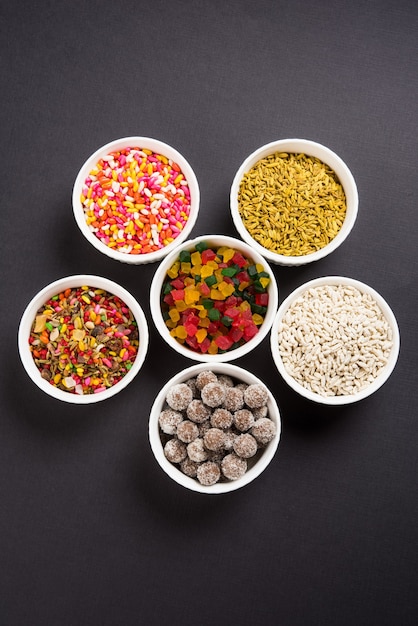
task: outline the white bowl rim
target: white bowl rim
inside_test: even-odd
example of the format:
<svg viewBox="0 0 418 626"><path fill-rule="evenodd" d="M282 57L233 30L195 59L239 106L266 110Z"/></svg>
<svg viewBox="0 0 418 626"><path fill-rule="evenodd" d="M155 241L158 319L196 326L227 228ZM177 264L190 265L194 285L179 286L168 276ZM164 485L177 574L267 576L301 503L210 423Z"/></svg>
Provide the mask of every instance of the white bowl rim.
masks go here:
<svg viewBox="0 0 418 626"><path fill-rule="evenodd" d="M64 277L51 282L34 295L26 307L21 318L18 330L18 350L24 368L31 379L42 391L56 399L78 405L95 403L109 398L118 393L128 385L139 372L143 364L148 350L149 338L148 324L142 308L129 291L110 279L95 275L80 274ZM95 394L78 395L66 392L55 387L42 378L28 347L28 340L31 327L37 311L51 296L65 289L85 285L103 289L121 298L131 310L138 325L140 341L138 353L132 367L118 383L102 392Z"/></svg>
<svg viewBox="0 0 418 626"><path fill-rule="evenodd" d="M261 146L246 157L235 174L230 191L230 205L232 218L239 235L272 263L283 265L296 266L316 261L326 256L338 248L349 235L357 218L359 201L357 186L351 171L347 165L334 151L322 144L311 140L292 138L269 142ZM331 167L337 175L346 195L347 207L347 214L342 227L332 241L322 248L310 254L301 256L286 256L269 251L251 237L239 214L238 207L238 192L240 183L243 176L257 161L277 151L283 151L295 153L300 152L316 157Z"/></svg>
<svg viewBox="0 0 418 626"><path fill-rule="evenodd" d="M334 406L345 405L360 401L373 394L387 381L395 367L398 359L400 348L400 331L394 313L385 299L375 289L363 282L347 277L346 276L325 276L311 280L301 285L288 295L286 299L280 305L271 329L270 344L273 360L281 376L290 387L300 395L314 402ZM387 364L375 380L362 390L352 395L323 397L304 387L293 378L286 370L280 355L277 337L279 324L284 314L292 303L303 293L307 290L325 285L342 285L353 286L361 292L370 294L376 302L390 325L393 335L393 346Z"/></svg>
<svg viewBox="0 0 418 626"><path fill-rule="evenodd" d="M245 242L239 239L224 235L209 234L199 236L185 242L165 257L158 267L151 282L150 295L151 315L158 331L167 344L179 353L187 358L205 363L220 362L225 362L237 359L247 354L262 342L270 330L278 304L278 286L272 269L265 258L260 256L254 249ZM197 353L176 341L170 334L163 320L161 313L160 301L161 287L168 268L175 262L181 251L194 248L201 241L214 242L222 242L218 245L227 245L240 249L257 263L262 263L266 272L270 274L270 283L268 287L269 303L266 316L257 334L249 341L236 349L214 355Z"/></svg>
<svg viewBox="0 0 418 626"><path fill-rule="evenodd" d="M158 463L168 476L182 486L194 491L206 494L221 494L234 491L250 483L262 473L271 462L278 447L281 434L281 417L278 405L272 393L266 384L254 374L234 364L222 362L213 362L209 368L207 363L201 363L195 364L179 372L166 382L157 395L151 409L149 421L149 439L151 448ZM166 459L164 453L159 431L158 417L164 403L169 388L173 385L196 376L200 371L209 369L218 374L225 374L249 384L261 384L267 388L269 398L268 402L269 414L276 424L276 436L265 448L262 454L255 464L238 480L226 482L219 482L211 486L201 485L198 480L187 476L175 465Z"/></svg>
<svg viewBox="0 0 418 626"><path fill-rule="evenodd" d="M171 251L188 238L195 224L198 216L200 203L200 189L196 175L188 160L176 149L163 141L151 137L131 136L113 140L100 147L85 160L76 177L72 192L72 204L74 217L79 228L85 237L97 250L115 260L131 264L145 264L159 261ZM103 243L90 230L86 222L83 208L80 202L81 189L85 179L90 171L101 157L112 150L122 149L128 147L149 149L174 160L180 167L188 183L190 194L190 202L191 208L189 217L184 228L172 242L162 249L144 255L134 255L123 253L109 247Z"/></svg>

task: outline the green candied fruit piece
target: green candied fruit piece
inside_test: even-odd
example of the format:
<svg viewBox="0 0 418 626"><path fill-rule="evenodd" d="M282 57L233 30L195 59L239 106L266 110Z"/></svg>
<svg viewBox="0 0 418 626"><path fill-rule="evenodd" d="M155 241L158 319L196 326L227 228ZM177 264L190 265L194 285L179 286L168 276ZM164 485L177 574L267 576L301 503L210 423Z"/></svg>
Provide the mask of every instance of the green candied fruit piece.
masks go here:
<svg viewBox="0 0 418 626"><path fill-rule="evenodd" d="M214 307L208 310L208 318L212 321L217 321L219 320L221 316L220 311L216 308Z"/></svg>
<svg viewBox="0 0 418 626"><path fill-rule="evenodd" d="M217 283L217 281L216 276L212 274L212 275L205 278L205 283L210 287Z"/></svg>
<svg viewBox="0 0 418 626"><path fill-rule="evenodd" d="M179 259L181 263L190 263L191 261L191 255L190 251L184 250L182 251L181 251L179 255Z"/></svg>
<svg viewBox="0 0 418 626"><path fill-rule="evenodd" d="M196 244L195 248L198 252L202 252L202 251L207 249L208 247L206 242L204 241L203 241Z"/></svg>
<svg viewBox="0 0 418 626"><path fill-rule="evenodd" d="M221 270L221 274L228 277L234 277L237 273L239 268L236 266L231 266L229 267L224 268Z"/></svg>
<svg viewBox="0 0 418 626"><path fill-rule="evenodd" d="M253 304L252 303L251 308L252 313L258 314L264 316L266 316L265 315L267 311L267 307L255 304Z"/></svg>

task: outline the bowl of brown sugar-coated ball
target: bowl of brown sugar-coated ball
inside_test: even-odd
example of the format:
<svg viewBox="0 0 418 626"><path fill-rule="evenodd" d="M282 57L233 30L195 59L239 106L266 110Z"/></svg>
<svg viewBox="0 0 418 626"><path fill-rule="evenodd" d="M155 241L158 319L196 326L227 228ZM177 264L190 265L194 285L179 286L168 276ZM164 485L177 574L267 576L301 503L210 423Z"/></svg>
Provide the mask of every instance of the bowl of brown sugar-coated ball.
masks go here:
<svg viewBox="0 0 418 626"><path fill-rule="evenodd" d="M261 380L247 370L228 363L200 363L181 371L168 381L159 392L152 406L149 423L149 437L152 450L159 465L171 479L188 489L205 494L222 494L241 488L260 476L273 459L279 443L281 428L281 422L279 408L271 392Z"/></svg>

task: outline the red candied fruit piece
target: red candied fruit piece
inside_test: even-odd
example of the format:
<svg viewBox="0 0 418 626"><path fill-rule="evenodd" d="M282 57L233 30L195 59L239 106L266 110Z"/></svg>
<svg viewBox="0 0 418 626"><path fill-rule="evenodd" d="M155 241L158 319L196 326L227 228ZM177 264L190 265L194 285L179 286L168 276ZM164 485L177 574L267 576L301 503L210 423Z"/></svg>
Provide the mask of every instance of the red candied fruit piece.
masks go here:
<svg viewBox="0 0 418 626"><path fill-rule="evenodd" d="M199 345L200 352L205 353L207 352L211 344L211 342L209 338L207 336Z"/></svg>
<svg viewBox="0 0 418 626"><path fill-rule="evenodd" d="M252 338L258 333L258 329L256 325L253 323L252 324L248 324L244 329L244 338L247 342L248 341Z"/></svg>
<svg viewBox="0 0 418 626"><path fill-rule="evenodd" d="M235 343L241 340L244 334L243 330L242 330L237 327L232 327L228 335L234 344Z"/></svg>
<svg viewBox="0 0 418 626"><path fill-rule="evenodd" d="M230 295L225 301L225 306L228 307L234 307L241 303L242 301L242 299L237 297L238 296Z"/></svg>
<svg viewBox="0 0 418 626"><path fill-rule="evenodd" d="M187 315L186 319L186 323L192 324L196 326L198 326L200 320L193 312L189 312Z"/></svg>
<svg viewBox="0 0 418 626"><path fill-rule="evenodd" d="M209 286L204 282L204 281L200 283L198 287L200 292L203 296L209 296L211 291Z"/></svg>
<svg viewBox="0 0 418 626"><path fill-rule="evenodd" d="M174 305L174 301L172 296L170 291L170 293L165 295L163 299L164 303L165 303L169 306L173 306Z"/></svg>
<svg viewBox="0 0 418 626"><path fill-rule="evenodd" d="M181 279L177 278L172 281L171 282L171 286L175 289L183 289L184 287L184 283Z"/></svg>
<svg viewBox="0 0 418 626"><path fill-rule="evenodd" d="M219 349L224 350L229 350L233 344L233 343L232 339L228 336L222 335L224 336L220 336L215 339L215 342Z"/></svg>
<svg viewBox="0 0 418 626"><path fill-rule="evenodd" d="M242 268L242 267L246 267L248 264L247 260L244 258L242 254L237 251L236 251L231 261L232 264L235 264Z"/></svg>
<svg viewBox="0 0 418 626"><path fill-rule="evenodd" d="M241 313L239 309L235 307L229 307L224 310L224 315L233 319L234 320L238 319Z"/></svg>
<svg viewBox="0 0 418 626"><path fill-rule="evenodd" d="M247 272L245 271L240 271L236 276L240 283L245 282L250 283L251 281L251 280Z"/></svg>
<svg viewBox="0 0 418 626"><path fill-rule="evenodd" d="M196 337L192 336L188 336L185 340L185 341L189 347L193 350L198 351L199 349L199 345L197 340Z"/></svg>
<svg viewBox="0 0 418 626"><path fill-rule="evenodd" d="M269 297L268 293L259 293L255 295L255 303L260 306L268 306L269 298Z"/></svg>
<svg viewBox="0 0 418 626"><path fill-rule="evenodd" d="M196 335L198 328L194 324L188 323L186 323L185 322L184 327L187 333L188 337L193 337Z"/></svg>
<svg viewBox="0 0 418 626"><path fill-rule="evenodd" d="M207 264L209 260L210 261L215 259L216 257L216 253L211 249L206 249L201 252L201 258L202 264Z"/></svg>
<svg viewBox="0 0 418 626"><path fill-rule="evenodd" d="M173 289L170 293L174 301L177 301L184 300L185 294L184 290L182 289Z"/></svg>
<svg viewBox="0 0 418 626"><path fill-rule="evenodd" d="M208 326L207 331L209 335L214 335L218 330L219 326L218 324L214 322L210 322Z"/></svg>

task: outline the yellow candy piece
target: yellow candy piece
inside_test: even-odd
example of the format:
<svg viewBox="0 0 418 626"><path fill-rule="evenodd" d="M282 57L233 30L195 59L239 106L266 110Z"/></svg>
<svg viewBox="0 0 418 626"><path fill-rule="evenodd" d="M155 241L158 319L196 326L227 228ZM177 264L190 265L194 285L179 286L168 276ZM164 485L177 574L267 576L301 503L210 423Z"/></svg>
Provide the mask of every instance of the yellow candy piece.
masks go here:
<svg viewBox="0 0 418 626"><path fill-rule="evenodd" d="M180 268L180 264L177 260L167 272L167 275L171 278L173 279L177 277Z"/></svg>
<svg viewBox="0 0 418 626"><path fill-rule="evenodd" d="M217 289L211 289L210 296L211 299L214 300L219 300L217 301L223 300L225 299L224 295Z"/></svg>
<svg viewBox="0 0 418 626"><path fill-rule="evenodd" d="M187 336L187 332L183 325L179 325L175 330L176 330L176 336L181 339L185 339Z"/></svg>
<svg viewBox="0 0 418 626"><path fill-rule="evenodd" d="M206 338L207 334L207 332L205 328L200 328L197 332L195 336L196 338L198 343L202 343L202 341Z"/></svg>
<svg viewBox="0 0 418 626"><path fill-rule="evenodd" d="M235 252L233 249L229 248L225 250L225 251L223 254L223 261L227 263L228 261L232 259L235 253Z"/></svg>
<svg viewBox="0 0 418 626"><path fill-rule="evenodd" d="M214 268L208 264L204 265L203 264L201 271L201 275L202 279L206 278L212 275L213 274Z"/></svg>
<svg viewBox="0 0 418 626"><path fill-rule="evenodd" d="M185 291L185 295L184 299L185 303L189 305L199 301L200 297L200 292L192 288L186 288Z"/></svg>
<svg viewBox="0 0 418 626"><path fill-rule="evenodd" d="M257 314L253 314L252 317L254 323L258 326L262 324L264 320L264 319L261 315Z"/></svg>
<svg viewBox="0 0 418 626"><path fill-rule="evenodd" d="M218 347L214 341L212 341L209 347L208 352L208 353L213 355L218 353Z"/></svg>
<svg viewBox="0 0 418 626"><path fill-rule="evenodd" d="M172 308L171 310L170 308L169 315L170 317L173 322L177 322L180 318L180 314L178 310Z"/></svg>
<svg viewBox="0 0 418 626"><path fill-rule="evenodd" d="M191 262L193 266L197 266L201 265L201 255L199 251L196 251L191 254Z"/></svg>
<svg viewBox="0 0 418 626"><path fill-rule="evenodd" d="M182 262L180 266L181 268L181 272L185 274L189 274L191 270L191 263L189 262Z"/></svg>

